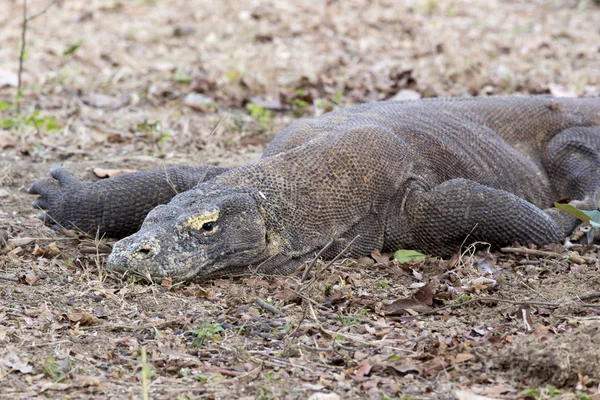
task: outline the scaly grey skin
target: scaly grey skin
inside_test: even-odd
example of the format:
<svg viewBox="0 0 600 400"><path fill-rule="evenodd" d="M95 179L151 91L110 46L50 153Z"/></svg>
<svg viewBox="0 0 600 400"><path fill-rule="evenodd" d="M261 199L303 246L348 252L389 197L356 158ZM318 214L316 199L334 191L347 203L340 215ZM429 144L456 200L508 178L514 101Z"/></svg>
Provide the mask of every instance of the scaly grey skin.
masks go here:
<svg viewBox="0 0 600 400"><path fill-rule="evenodd" d="M575 217L551 207L558 199L571 199L579 209L595 209L594 192L600 185L600 98L559 99L543 96L457 99L433 99L414 101L371 103L327 114L315 119L297 121L276 136L258 163L230 170L214 170L209 177L203 167L180 167L175 176L194 176L194 180L184 179L181 188L192 181L199 182L193 189L174 196L170 203L152 210L137 233L116 243L107 263L110 269L155 279L202 280L213 276L246 273L289 273L329 243L333 243L322 256L329 260L351 243L347 256L369 255L373 250L392 251L404 247L446 257L459 249L460 245L482 240L498 247L514 242L541 244L562 240L579 223ZM140 222L139 212L160 204L146 193L174 193L163 170L145 171L91 184L75 180L64 168L51 171L58 182L37 181L29 192L41 195L36 203L63 226L91 219L94 225L121 237Z"/></svg>

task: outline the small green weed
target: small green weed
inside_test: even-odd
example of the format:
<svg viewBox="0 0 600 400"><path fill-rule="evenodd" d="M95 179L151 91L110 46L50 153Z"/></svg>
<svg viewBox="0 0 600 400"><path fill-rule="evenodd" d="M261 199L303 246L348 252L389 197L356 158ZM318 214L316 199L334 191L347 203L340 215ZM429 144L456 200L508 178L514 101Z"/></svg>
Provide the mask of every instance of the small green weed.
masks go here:
<svg viewBox="0 0 600 400"><path fill-rule="evenodd" d="M224 331L224 330L220 325L216 324L211 324L207 322L203 322L197 329L188 331L185 333L191 333L195 335L195 336L191 344L192 346L199 347L203 346L206 341L214 340L218 339L220 333Z"/></svg>
<svg viewBox="0 0 600 400"><path fill-rule="evenodd" d="M178 70L173 74L173 78L176 82L181 83L188 84L192 82L193 78L184 72L185 71Z"/></svg>
<svg viewBox="0 0 600 400"><path fill-rule="evenodd" d="M151 121L143 120L145 121L137 125L137 130L140 132L146 133L148 137L155 140L159 143L163 143L167 141L171 134L169 131L163 130L162 124L160 120Z"/></svg>
<svg viewBox="0 0 600 400"><path fill-rule="evenodd" d="M389 281L384 279L376 282L376 286L382 288L387 288L389 285Z"/></svg>
<svg viewBox="0 0 600 400"><path fill-rule="evenodd" d="M262 129L265 130L271 127L273 123L273 119L274 115L272 111L266 109L262 106L258 104L254 103L248 103L245 108L249 111L252 118L257 121Z"/></svg>
<svg viewBox="0 0 600 400"><path fill-rule="evenodd" d="M367 313L367 310L363 308L353 314L346 314L348 315L339 314L340 320L343 326L349 326L356 325L362 323L364 318Z"/></svg>
<svg viewBox="0 0 600 400"><path fill-rule="evenodd" d="M59 130L60 127L55 118L50 116L42 116L38 110L34 110L31 114L27 115L16 112L10 104L6 102L0 102L0 113L2 113L0 119L0 129L15 129L32 128L39 133L43 131L48 132Z"/></svg>
<svg viewBox="0 0 600 400"><path fill-rule="evenodd" d="M75 53L78 49L83 43L83 40L79 40L69 46L63 53L63 56L67 56L75 54Z"/></svg>
<svg viewBox="0 0 600 400"><path fill-rule="evenodd" d="M62 365L52 356L48 356L44 361L42 368L43 373L45 374L55 382L60 382L67 378L67 376L73 367L75 365L69 360L66 361L66 365Z"/></svg>

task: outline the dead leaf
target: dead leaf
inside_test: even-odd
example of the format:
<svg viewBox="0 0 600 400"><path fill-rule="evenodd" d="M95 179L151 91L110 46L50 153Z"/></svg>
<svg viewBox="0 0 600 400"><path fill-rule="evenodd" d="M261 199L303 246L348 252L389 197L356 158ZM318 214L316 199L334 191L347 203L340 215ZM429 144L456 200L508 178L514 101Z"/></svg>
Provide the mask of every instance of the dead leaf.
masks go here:
<svg viewBox="0 0 600 400"><path fill-rule="evenodd" d="M404 364L397 363L393 362L390 362L386 364L386 368L390 368L401 374L409 374L407 373L416 374L421 374L422 372L422 368L417 365L412 363Z"/></svg>
<svg viewBox="0 0 600 400"><path fill-rule="evenodd" d="M403 298L396 300L391 304L387 305L385 308L386 315L399 315L404 313L402 312L410 312L409 309L417 313L423 313L432 311L432 308L422 303L415 299L409 298Z"/></svg>
<svg viewBox="0 0 600 400"><path fill-rule="evenodd" d="M9 368L16 370L24 374L28 374L32 372L33 368L28 362L20 360L20 358L16 354L12 354L6 359L2 360L3 364Z"/></svg>
<svg viewBox="0 0 600 400"><path fill-rule="evenodd" d="M418 280L422 280L423 278L422 274L419 272L413 269L412 272L414 277Z"/></svg>
<svg viewBox="0 0 600 400"><path fill-rule="evenodd" d="M322 392L316 392L311 395L308 399L309 400L339 400L342 398L337 394L332 392L328 393Z"/></svg>
<svg viewBox="0 0 600 400"><path fill-rule="evenodd" d="M104 94L98 93L89 93L91 94L81 96L81 101L85 104L91 107L105 109L112 109L112 110L120 108L129 104L130 100L129 96L125 94L121 94L120 96L112 96Z"/></svg>
<svg viewBox="0 0 600 400"><path fill-rule="evenodd" d="M358 367L355 373L354 379L358 382L361 382L368 378L366 377L370 372L373 366L370 362L369 359L365 359L359 362Z"/></svg>
<svg viewBox="0 0 600 400"><path fill-rule="evenodd" d="M493 400L495 399L483 396L482 396L463 390L456 390L455 389L454 394L457 400Z"/></svg>
<svg viewBox="0 0 600 400"><path fill-rule="evenodd" d="M57 246L56 242L53 242L47 246L42 247L37 244L36 243L32 254L37 257L52 258L56 256L60 253L60 249Z"/></svg>
<svg viewBox="0 0 600 400"><path fill-rule="evenodd" d="M578 97L578 94L575 92L574 87L568 88L562 85L553 83L548 84L548 88L551 94L555 97L562 97L573 98Z"/></svg>
<svg viewBox="0 0 600 400"><path fill-rule="evenodd" d="M3 148L13 147L15 146L17 142L15 133L7 130L0 130L0 148L5 149Z"/></svg>
<svg viewBox="0 0 600 400"><path fill-rule="evenodd" d="M32 286L41 278L33 272L31 271L22 276L17 279L19 279L19 283L25 284L25 283L31 286Z"/></svg>
<svg viewBox="0 0 600 400"><path fill-rule="evenodd" d="M43 304L40 309L40 311L37 315L38 320L46 322L56 323L56 319L50 309L49 309L47 304Z"/></svg>
<svg viewBox="0 0 600 400"><path fill-rule="evenodd" d="M75 312L71 313L68 313L64 315L72 322L78 323L82 326L86 326L98 324L102 322L99 318L95 316L85 312Z"/></svg>
<svg viewBox="0 0 600 400"><path fill-rule="evenodd" d="M129 169L109 169L97 168L93 168L92 171L97 177L102 178L109 178L123 174L134 172L137 172L137 170Z"/></svg>
<svg viewBox="0 0 600 400"><path fill-rule="evenodd" d="M531 316L531 307L529 304L525 304L520 307L520 316L527 331L530 332L532 331L534 326L532 314Z"/></svg>
<svg viewBox="0 0 600 400"><path fill-rule="evenodd" d="M495 398L508 393L516 393L517 390L511 386L505 385L500 384L500 385L491 386L483 388L483 390L479 393L482 395L486 395Z"/></svg>
<svg viewBox="0 0 600 400"><path fill-rule="evenodd" d="M473 354L469 353L460 353L450 360L451 361L451 365L453 365L467 361L474 358L475 357Z"/></svg>
<svg viewBox="0 0 600 400"><path fill-rule="evenodd" d="M171 277L164 277L161 282L161 287L166 290L168 291L173 285L173 281Z"/></svg>
<svg viewBox="0 0 600 400"><path fill-rule="evenodd" d="M4 189L0 189L0 198L6 198L10 196L10 193Z"/></svg>
<svg viewBox="0 0 600 400"><path fill-rule="evenodd" d="M75 384L80 387L87 387L92 386L97 388L101 388L102 387L101 383L100 378L88 376L86 375L76 375L75 378Z"/></svg>
<svg viewBox="0 0 600 400"><path fill-rule="evenodd" d="M210 97L202 94L196 93L189 93L184 99L183 104L195 110L203 112L207 112L216 107L215 101Z"/></svg>
<svg viewBox="0 0 600 400"><path fill-rule="evenodd" d="M422 97L420 93L414 90L408 89L402 89L391 98L389 100L395 101L410 100L416 100L421 98Z"/></svg>
<svg viewBox="0 0 600 400"><path fill-rule="evenodd" d="M192 82L191 82L189 87L190 91L198 93L209 93L213 92L217 90L217 85L215 79L211 77L205 73L201 76L195 76Z"/></svg>
<svg viewBox="0 0 600 400"><path fill-rule="evenodd" d="M278 99L267 99L262 97L256 96L252 96L247 99L247 103L253 103L262 107L265 109L275 111L285 111L291 108L289 105L284 104Z"/></svg>
<svg viewBox="0 0 600 400"><path fill-rule="evenodd" d="M416 300L425 305L430 306L433 304L433 291L435 285L433 281L429 281L427 284L422 287L413 295Z"/></svg>
<svg viewBox="0 0 600 400"><path fill-rule="evenodd" d="M484 277L480 277L470 282L468 289L477 293L479 293L483 291L488 291L495 287L497 283L497 281L493 279Z"/></svg>
<svg viewBox="0 0 600 400"><path fill-rule="evenodd" d="M33 238L29 238L25 237L27 238L17 238L9 239L9 243L11 243L17 246L22 247L20 246L25 246L35 241L35 239Z"/></svg>
<svg viewBox="0 0 600 400"><path fill-rule="evenodd" d="M388 253L381 254L379 251L380 250L376 250L371 253L371 256L378 264L387 265L390 261L392 257L392 254Z"/></svg>

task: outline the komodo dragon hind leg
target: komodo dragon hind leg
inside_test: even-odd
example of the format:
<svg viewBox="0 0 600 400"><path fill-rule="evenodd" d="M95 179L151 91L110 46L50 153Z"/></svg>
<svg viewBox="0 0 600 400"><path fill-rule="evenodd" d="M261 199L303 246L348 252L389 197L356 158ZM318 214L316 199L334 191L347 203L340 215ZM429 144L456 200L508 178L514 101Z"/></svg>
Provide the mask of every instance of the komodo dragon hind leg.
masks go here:
<svg viewBox="0 0 600 400"><path fill-rule="evenodd" d="M39 179L29 188L28 193L40 196L33 202L33 206L46 211L42 219L49 225L57 225L86 232L90 234L118 238L129 236L138 230L147 214L158 205L168 203L176 194L190 189L199 183L211 179L228 169L210 166L182 166L159 168L152 170L135 172L93 182L86 182L74 176L68 170L56 165L50 172L53 179Z"/></svg>
<svg viewBox="0 0 600 400"><path fill-rule="evenodd" d="M548 143L544 156L545 169L549 172L550 179L557 193L561 198L570 199L582 199L593 195L600 186L600 127L576 127L567 129L558 134Z"/></svg>
<svg viewBox="0 0 600 400"><path fill-rule="evenodd" d="M433 255L447 255L457 251L463 241L467 244L477 241L490 243L495 246L509 245L514 241L524 244L531 243L540 245L561 240L577 226L578 220L574 217L557 209L543 210L525 200L505 191L489 187L467 179L451 179L428 191L413 192L407 199L405 207L408 219L417 249ZM572 202L576 207L583 208L594 206L589 202Z"/></svg>

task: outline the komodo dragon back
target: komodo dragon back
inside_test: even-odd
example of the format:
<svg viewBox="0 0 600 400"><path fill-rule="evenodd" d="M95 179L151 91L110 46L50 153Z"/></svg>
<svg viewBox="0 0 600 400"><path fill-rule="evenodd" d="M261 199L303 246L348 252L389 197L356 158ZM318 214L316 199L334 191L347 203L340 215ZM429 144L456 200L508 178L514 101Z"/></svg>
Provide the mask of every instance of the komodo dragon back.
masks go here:
<svg viewBox="0 0 600 400"><path fill-rule="evenodd" d="M600 98L560 99L545 96L448 99L372 103L330 113L318 118L295 122L276 136L258 163L214 174L210 179L198 179L199 184L149 213L139 232L116 243L108 262L111 269L156 278L168 276L178 280L196 280L218 275L254 272L269 273L290 273L303 262L314 257L326 244L334 243L321 255L331 259L350 244L347 256L369 255L373 250L415 249L434 255L450 255L464 243L483 240L497 247L516 241L541 245L562 239L578 224L575 218L551 207L554 201L568 197L579 208L595 208L591 196L600 183ZM52 203L45 197L60 198L59 194L36 182L33 192L42 193L40 200L52 214ZM136 173L151 188L165 179L147 178L152 171ZM93 191L92 185L79 185L74 196Z"/></svg>

